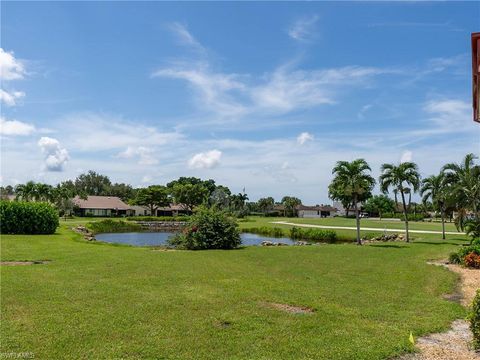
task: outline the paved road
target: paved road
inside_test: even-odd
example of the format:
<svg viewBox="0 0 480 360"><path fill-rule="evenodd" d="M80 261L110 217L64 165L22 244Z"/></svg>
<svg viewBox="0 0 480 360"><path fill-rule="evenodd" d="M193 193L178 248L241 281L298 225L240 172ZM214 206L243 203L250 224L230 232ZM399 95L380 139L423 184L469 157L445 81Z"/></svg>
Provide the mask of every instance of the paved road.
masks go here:
<svg viewBox="0 0 480 360"><path fill-rule="evenodd" d="M315 225L311 224L303 224L295 223L280 221L274 221L273 224L291 225L292 226L314 228L328 229L351 230L356 230L356 227L336 226ZM375 231L380 232L384 231L389 232L405 232L405 229L395 229L381 228L361 227L360 229L364 231ZM442 231L420 230L409 230L410 233L434 234L442 234ZM456 235L463 235L466 233L458 232L450 232L446 231L445 234Z"/></svg>

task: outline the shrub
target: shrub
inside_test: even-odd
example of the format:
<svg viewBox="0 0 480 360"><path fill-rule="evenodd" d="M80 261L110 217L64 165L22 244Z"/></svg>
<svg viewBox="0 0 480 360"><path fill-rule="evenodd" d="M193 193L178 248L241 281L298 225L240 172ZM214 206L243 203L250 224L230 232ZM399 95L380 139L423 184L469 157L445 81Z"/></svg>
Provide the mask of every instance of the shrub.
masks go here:
<svg viewBox="0 0 480 360"><path fill-rule="evenodd" d="M151 216L131 216L127 218L126 219L126 220L131 221L149 221L147 222L161 221L184 222L189 220L191 216L184 215L181 215L177 216L157 216L159 217Z"/></svg>
<svg viewBox="0 0 480 360"><path fill-rule="evenodd" d="M238 229L238 225L236 221L223 212L215 209L200 208L190 219L182 234L179 234L169 240L169 244L181 249L195 250L212 249L230 249L237 248L241 243L240 235Z"/></svg>
<svg viewBox="0 0 480 360"><path fill-rule="evenodd" d="M337 235L335 231L331 230L313 229L314 228L308 229L303 229L294 227L290 229L290 238L297 240L305 240L319 242L325 242L332 243L337 241Z"/></svg>
<svg viewBox="0 0 480 360"><path fill-rule="evenodd" d="M477 292L472 304L472 309L469 317L470 323L470 328L473 334L474 340L473 339L473 344L475 349L480 349L480 288Z"/></svg>
<svg viewBox="0 0 480 360"><path fill-rule="evenodd" d="M242 229L242 232L252 233L266 236L279 238L282 237L288 236L284 231L283 229L274 227L267 227L263 226L265 227L258 227L248 228Z"/></svg>
<svg viewBox="0 0 480 360"><path fill-rule="evenodd" d="M135 232L142 231L142 227L140 225L133 223L129 223L122 220L119 221L108 219L100 221L87 223L87 227L95 234L102 233L108 233L131 232Z"/></svg>
<svg viewBox="0 0 480 360"><path fill-rule="evenodd" d="M476 254L475 252L471 252L464 257L464 262L465 266L471 268L475 268L480 269L480 255Z"/></svg>
<svg viewBox="0 0 480 360"><path fill-rule="evenodd" d="M58 213L54 207L48 203L34 202L0 201L0 233L5 234L54 234L59 224L59 220Z"/></svg>
<svg viewBox="0 0 480 360"><path fill-rule="evenodd" d="M473 244L471 245L462 247L455 253L450 254L449 259L451 263L464 265L470 267L475 264L476 258L476 256L480 256L480 244ZM465 258L469 255L471 255L469 259L468 265Z"/></svg>

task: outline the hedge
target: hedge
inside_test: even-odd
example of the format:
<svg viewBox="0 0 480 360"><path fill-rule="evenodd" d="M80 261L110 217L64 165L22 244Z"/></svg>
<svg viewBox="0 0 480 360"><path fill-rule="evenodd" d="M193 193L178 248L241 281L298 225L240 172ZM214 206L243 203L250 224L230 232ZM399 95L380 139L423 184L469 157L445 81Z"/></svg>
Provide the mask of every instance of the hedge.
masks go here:
<svg viewBox="0 0 480 360"><path fill-rule="evenodd" d="M0 233L5 234L51 234L55 233L56 229L59 225L59 220L58 213L54 207L48 203L36 202L0 201Z"/></svg>

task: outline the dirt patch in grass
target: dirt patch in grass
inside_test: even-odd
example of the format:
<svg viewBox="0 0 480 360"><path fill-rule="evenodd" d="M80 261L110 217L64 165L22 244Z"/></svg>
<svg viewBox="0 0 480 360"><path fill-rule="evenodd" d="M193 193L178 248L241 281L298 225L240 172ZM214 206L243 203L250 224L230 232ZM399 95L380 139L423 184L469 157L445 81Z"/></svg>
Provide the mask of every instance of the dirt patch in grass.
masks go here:
<svg viewBox="0 0 480 360"><path fill-rule="evenodd" d="M27 260L25 261L1 261L0 264L2 266L23 266L30 265L45 264L50 262L50 260Z"/></svg>
<svg viewBox="0 0 480 360"><path fill-rule="evenodd" d="M311 308L302 306L295 306L287 304L276 303L272 303L268 302L263 304L274 309L290 313L297 314L311 313L315 312L315 310Z"/></svg>

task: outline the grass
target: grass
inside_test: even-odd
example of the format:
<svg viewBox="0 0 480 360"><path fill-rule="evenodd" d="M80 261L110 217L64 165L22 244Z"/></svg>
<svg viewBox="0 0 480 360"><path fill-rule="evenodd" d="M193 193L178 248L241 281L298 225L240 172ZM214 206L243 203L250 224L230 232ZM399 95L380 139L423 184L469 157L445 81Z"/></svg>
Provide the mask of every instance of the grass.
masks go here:
<svg viewBox="0 0 480 360"><path fill-rule="evenodd" d="M436 235L418 234L414 243L357 247L351 244L275 248L253 247L228 251L154 251L150 249L85 242L68 228L90 220L76 219L64 222L56 235L19 236L6 235L1 238L1 260L53 260L47 265L1 267L1 352L33 352L36 358L157 359L385 359L413 349L407 339L411 330L416 336L445 329L453 319L465 316L461 305L444 300L441 295L453 291L457 277L445 269L425 264L428 259L444 258L459 244L465 243L465 237L450 235L443 243ZM266 301L315 308L314 314L289 314L265 306ZM241 223L241 227L269 225L270 218Z"/></svg>

